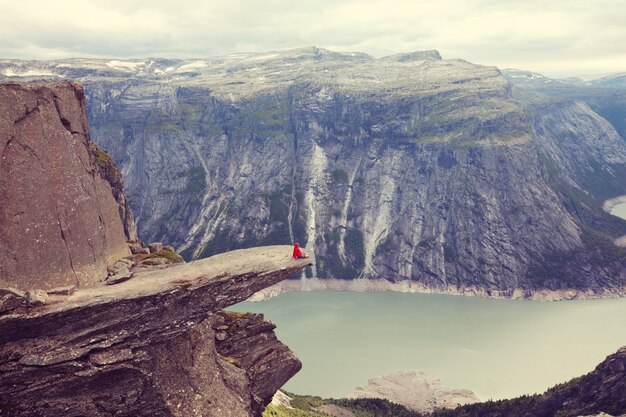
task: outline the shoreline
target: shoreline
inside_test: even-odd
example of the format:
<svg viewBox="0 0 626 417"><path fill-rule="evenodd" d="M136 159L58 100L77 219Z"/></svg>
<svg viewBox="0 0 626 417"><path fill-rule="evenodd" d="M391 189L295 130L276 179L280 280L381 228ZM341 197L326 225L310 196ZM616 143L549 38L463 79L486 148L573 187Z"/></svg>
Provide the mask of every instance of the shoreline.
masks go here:
<svg viewBox="0 0 626 417"><path fill-rule="evenodd" d="M323 291L336 292L392 292L472 296L494 299L525 300L545 302L546 301L561 301L617 298L626 297L626 287L617 289L605 290L600 293L590 290L541 290L535 291L518 288L512 291L496 291L470 287L462 288L451 286L445 289L431 288L420 283L407 281L395 283L385 280L354 279L350 280L334 279L305 278L297 280L286 280L253 294L247 301L258 302L289 292Z"/></svg>
<svg viewBox="0 0 626 417"><path fill-rule="evenodd" d="M626 203L626 195L622 195L624 196L619 196L605 201L602 206L603 210L609 214L613 215L612 211L615 206ZM621 247L626 247L626 234L615 239L614 242L615 245ZM615 216L621 218L621 216Z"/></svg>
<svg viewBox="0 0 626 417"><path fill-rule="evenodd" d="M321 291L338 292L392 292L472 296L495 299L542 301L558 301L581 300L616 298L626 297L626 287L620 288L606 289L601 292L590 290L565 289L561 290L532 290L520 288L506 291L491 290L473 287L459 288L455 286L449 286L445 289L428 287L418 282L407 281L393 282L382 279L342 279L330 278L326 279L312 278L301 278L301 279L284 281L253 294L247 301L258 302L289 292ZM610 214L615 206L626 203L626 194L605 201L601 209ZM626 247L626 234L614 240L617 246Z"/></svg>
<svg viewBox="0 0 626 417"><path fill-rule="evenodd" d="M622 195L605 201L603 204L602 209L606 212L610 214L612 210L616 205L626 203L626 195Z"/></svg>

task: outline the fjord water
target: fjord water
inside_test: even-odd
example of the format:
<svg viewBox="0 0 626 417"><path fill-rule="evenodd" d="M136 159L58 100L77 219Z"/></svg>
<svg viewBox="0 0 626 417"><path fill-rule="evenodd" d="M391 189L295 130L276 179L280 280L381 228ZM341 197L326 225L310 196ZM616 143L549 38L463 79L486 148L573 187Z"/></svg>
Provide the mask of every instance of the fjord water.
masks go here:
<svg viewBox="0 0 626 417"><path fill-rule="evenodd" d="M232 307L237 310L264 313L266 318L277 324L276 332L280 340L287 344L303 362L303 369L283 387L289 391L326 397L340 397L365 384L369 378L398 370L418 370L438 378L448 387L472 389L482 400L509 398L543 391L552 386L589 372L607 356L626 344L626 298L550 302L516 301L445 295L399 293L297 292L288 293L260 302L245 302ZM612 214L626 219L626 203L614 206Z"/></svg>
<svg viewBox="0 0 626 417"><path fill-rule="evenodd" d="M482 399L498 399L538 392L590 371L607 356L626 344L626 299L613 299L552 302L512 301L459 296L397 293L299 292L284 294L259 303L246 302L233 307L240 311L261 312L278 326L276 332L280 340L289 346L303 362L303 369L284 386L287 391L331 397L344 396L360 385L365 385L369 378L398 370L418 370L440 379L448 387L472 389Z"/></svg>
<svg viewBox="0 0 626 417"><path fill-rule="evenodd" d="M622 203L614 206L611 211L611 214L626 219L626 203Z"/></svg>

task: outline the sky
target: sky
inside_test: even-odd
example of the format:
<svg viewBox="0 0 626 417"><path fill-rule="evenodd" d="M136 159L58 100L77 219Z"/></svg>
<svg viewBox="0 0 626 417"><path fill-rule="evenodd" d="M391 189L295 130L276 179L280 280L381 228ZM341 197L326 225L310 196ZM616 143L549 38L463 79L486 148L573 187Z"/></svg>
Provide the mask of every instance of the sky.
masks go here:
<svg viewBox="0 0 626 417"><path fill-rule="evenodd" d="M419 50L438 49L445 58L460 58L479 64L536 71L551 77L578 76L588 78L626 71L626 0L413 0L83 0L0 0L0 59L55 59L75 57L132 58L158 57L173 58L198 58L242 52L263 52L307 46L315 46L343 52L364 52L376 57Z"/></svg>

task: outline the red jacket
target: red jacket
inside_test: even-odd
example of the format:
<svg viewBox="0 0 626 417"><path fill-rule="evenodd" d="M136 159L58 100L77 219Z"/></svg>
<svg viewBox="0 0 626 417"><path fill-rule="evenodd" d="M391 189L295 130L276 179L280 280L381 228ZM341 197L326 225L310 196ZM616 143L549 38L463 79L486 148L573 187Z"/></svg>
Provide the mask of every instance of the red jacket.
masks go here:
<svg viewBox="0 0 626 417"><path fill-rule="evenodd" d="M297 243L295 243L292 256L293 256L294 259L297 259L301 257L302 255L302 253L299 247L299 244Z"/></svg>

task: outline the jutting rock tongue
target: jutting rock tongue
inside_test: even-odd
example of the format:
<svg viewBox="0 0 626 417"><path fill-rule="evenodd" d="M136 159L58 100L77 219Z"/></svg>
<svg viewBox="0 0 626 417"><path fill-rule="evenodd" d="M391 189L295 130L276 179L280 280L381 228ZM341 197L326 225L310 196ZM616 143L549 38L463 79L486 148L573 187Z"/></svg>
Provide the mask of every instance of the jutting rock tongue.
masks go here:
<svg viewBox="0 0 626 417"><path fill-rule="evenodd" d="M134 224L121 190L121 181L116 193L116 184L106 179L119 177L119 173L104 152L90 150L89 134L83 89L80 85L67 82L41 84L0 84L0 287L35 288L46 289L74 284L85 287L107 276L107 268L117 260L130 255L125 239L137 237Z"/></svg>

